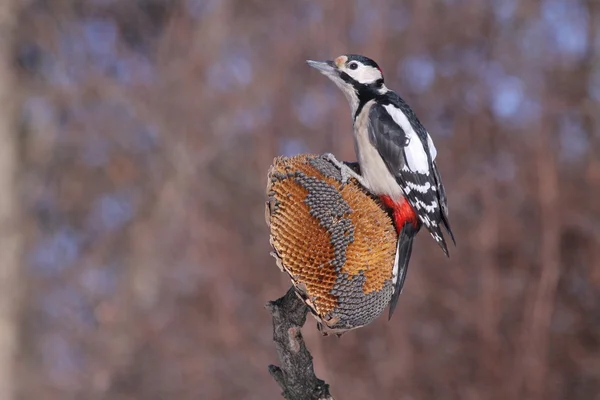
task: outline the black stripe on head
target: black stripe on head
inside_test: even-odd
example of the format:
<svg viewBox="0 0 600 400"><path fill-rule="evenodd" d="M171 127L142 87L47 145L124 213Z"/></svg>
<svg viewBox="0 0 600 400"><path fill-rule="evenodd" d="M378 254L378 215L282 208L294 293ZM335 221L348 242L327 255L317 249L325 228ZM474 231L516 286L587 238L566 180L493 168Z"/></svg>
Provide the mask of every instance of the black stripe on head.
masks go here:
<svg viewBox="0 0 600 400"><path fill-rule="evenodd" d="M348 83L355 87L356 88L357 88L362 85L361 84L350 76L350 75L345 72L340 72L340 78L347 83Z"/></svg>
<svg viewBox="0 0 600 400"><path fill-rule="evenodd" d="M345 72L340 72L340 78L347 83L352 85L355 89L357 93L359 101L358 107L354 116L355 119L363 108L366 103L379 95L378 90L383 86L384 82L383 77L369 84L362 84ZM381 70L377 63L371 59L361 55L351 54L346 56L347 58L347 63L354 61L360 62L364 65L378 69L381 73Z"/></svg>
<svg viewBox="0 0 600 400"><path fill-rule="evenodd" d="M383 86L384 82L383 78L378 79L370 84L363 84L354 79L350 75L345 72L340 72L340 78L347 83L351 84L357 91L359 95L364 94L366 95L369 91L375 92Z"/></svg>

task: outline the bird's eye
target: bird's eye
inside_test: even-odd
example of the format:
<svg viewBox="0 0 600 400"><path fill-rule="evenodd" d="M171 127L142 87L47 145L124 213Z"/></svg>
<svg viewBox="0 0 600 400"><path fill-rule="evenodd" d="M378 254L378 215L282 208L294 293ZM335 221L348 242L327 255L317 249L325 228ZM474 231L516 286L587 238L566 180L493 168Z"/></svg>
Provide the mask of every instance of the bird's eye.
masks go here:
<svg viewBox="0 0 600 400"><path fill-rule="evenodd" d="M358 64L355 62L351 62L348 67L352 70L356 70L358 68Z"/></svg>

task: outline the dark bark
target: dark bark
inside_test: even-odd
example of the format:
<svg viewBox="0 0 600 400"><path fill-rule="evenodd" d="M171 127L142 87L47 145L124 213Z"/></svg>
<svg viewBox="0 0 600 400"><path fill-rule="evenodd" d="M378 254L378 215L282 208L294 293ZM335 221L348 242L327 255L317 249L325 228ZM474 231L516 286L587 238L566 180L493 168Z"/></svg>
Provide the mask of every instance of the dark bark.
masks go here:
<svg viewBox="0 0 600 400"><path fill-rule="evenodd" d="M266 307L273 315L273 336L281 366L269 365L269 372L283 390L282 394L285 399L292 400L309 400L333 399L329 392L329 385L315 376L312 357L306 346L301 333L301 329L305 322L308 309L302 300L297 297L292 286L284 296L274 301L269 302Z"/></svg>

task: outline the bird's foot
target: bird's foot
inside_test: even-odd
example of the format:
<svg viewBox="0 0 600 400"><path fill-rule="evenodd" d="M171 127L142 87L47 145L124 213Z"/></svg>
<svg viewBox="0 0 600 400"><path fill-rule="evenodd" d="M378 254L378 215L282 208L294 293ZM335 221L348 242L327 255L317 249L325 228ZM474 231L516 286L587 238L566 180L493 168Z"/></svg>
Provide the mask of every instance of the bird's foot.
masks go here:
<svg viewBox="0 0 600 400"><path fill-rule="evenodd" d="M324 155L326 159L336 166L340 171L342 184L344 185L348 182L350 178L354 178L366 189L368 189L368 186L364 178L353 169L343 162L339 161L335 157L332 153L325 153Z"/></svg>

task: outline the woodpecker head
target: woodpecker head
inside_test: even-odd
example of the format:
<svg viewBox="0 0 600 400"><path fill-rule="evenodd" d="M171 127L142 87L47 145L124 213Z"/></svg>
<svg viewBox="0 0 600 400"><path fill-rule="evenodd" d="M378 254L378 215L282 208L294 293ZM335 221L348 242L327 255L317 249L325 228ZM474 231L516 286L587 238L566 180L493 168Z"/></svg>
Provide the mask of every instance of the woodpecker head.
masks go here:
<svg viewBox="0 0 600 400"><path fill-rule="evenodd" d="M351 106L354 115L362 97L372 97L377 94L382 94L389 90L385 87L382 72L377 63L366 57L359 55L350 54L339 56L335 60L321 61L317 61L307 60L307 63L312 67L317 69L331 80L343 91Z"/></svg>

